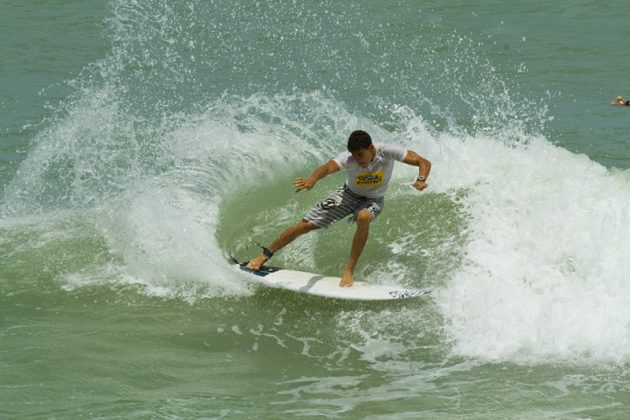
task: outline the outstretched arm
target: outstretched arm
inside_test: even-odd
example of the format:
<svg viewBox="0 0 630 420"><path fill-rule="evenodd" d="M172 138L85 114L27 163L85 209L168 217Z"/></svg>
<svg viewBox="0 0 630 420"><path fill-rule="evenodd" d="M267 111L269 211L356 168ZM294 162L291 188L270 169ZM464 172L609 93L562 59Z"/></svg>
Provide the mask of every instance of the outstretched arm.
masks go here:
<svg viewBox="0 0 630 420"><path fill-rule="evenodd" d="M293 185L296 191L296 192L303 191L310 191L313 187L317 181L332 173L339 171L340 169L339 165L333 160L329 160L328 162L314 170L314 171L310 177L305 179L301 178L295 178Z"/></svg>
<svg viewBox="0 0 630 420"><path fill-rule="evenodd" d="M431 163L426 159L414 152L415 151L408 150L403 161L405 163L412 166L416 166L419 168L419 172L418 177L412 186L420 191L425 190L428 186L426 179L428 178L431 168Z"/></svg>

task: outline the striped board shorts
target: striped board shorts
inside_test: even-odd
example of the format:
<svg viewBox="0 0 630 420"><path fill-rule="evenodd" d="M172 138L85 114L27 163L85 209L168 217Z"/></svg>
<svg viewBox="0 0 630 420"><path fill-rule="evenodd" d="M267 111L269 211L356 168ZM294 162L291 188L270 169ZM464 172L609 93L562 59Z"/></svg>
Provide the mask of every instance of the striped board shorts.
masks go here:
<svg viewBox="0 0 630 420"><path fill-rule="evenodd" d="M353 214L352 220L356 220L357 214L363 209L370 211L375 218L381 213L384 207L384 198L369 198L357 195L350 190L347 185L343 185L323 201L315 206L304 216L304 220L311 222L320 228L326 228L349 215Z"/></svg>

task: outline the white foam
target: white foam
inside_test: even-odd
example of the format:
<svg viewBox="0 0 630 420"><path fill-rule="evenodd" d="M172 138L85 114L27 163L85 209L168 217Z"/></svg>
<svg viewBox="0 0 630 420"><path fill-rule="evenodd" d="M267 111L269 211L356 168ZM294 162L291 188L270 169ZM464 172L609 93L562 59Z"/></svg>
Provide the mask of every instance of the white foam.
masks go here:
<svg viewBox="0 0 630 420"><path fill-rule="evenodd" d="M582 155L575 155L539 137L529 137L526 144L510 145L500 139L481 136L459 139L444 135L431 145L440 153L431 154L436 171L431 177L438 190L467 189L463 202L470 217L468 238L464 260L444 289L435 294L445 319L447 330L454 340L454 353L493 360L539 361L547 358L625 361L630 355L630 287L626 281L630 276L630 261L626 256L629 247L625 231L630 222L630 187L627 173L612 172Z"/></svg>
<svg viewBox="0 0 630 420"><path fill-rule="evenodd" d="M115 92L103 90L97 96L88 92L71 106L67 117L41 133L37 144L22 165L4 197L2 212L7 215L21 213L50 214L68 209L91 218L118 262L122 261L125 266L100 276L98 266L64 274L65 287L69 289L104 282L136 284L149 295L182 297L189 300L207 296L219 296L250 293L243 279L235 275L215 237L219 220L219 203L235 189L287 176L294 168L329 156L344 141L329 136L331 120L335 126L353 125L355 118L339 109L339 104L318 94L298 94L271 98L261 95L249 97L225 97L214 100L202 111L185 115L166 115L157 127L129 123L134 119L119 109Z"/></svg>
<svg viewBox="0 0 630 420"><path fill-rule="evenodd" d="M85 93L85 99L69 107L68 117L43 132L12 183L5 190L2 213L8 215L48 212L48 205L95 209L95 221L113 253L125 262L117 281L135 282L160 295L211 296L248 293L243 283L232 273L216 240L219 203L237 186L285 176L295 168L314 167L342 150L348 132L361 126L378 141L402 143L433 161L428 193L459 197L458 204L466 214L467 238L460 253L464 257L435 295L456 354L496 360L540 360L544 358L626 360L630 354L630 293L626 281L630 276L626 228L630 223L630 184L626 172L612 172L585 157L555 146L543 137L528 135L513 129L479 130L477 134L434 133L421 117L404 107L394 109L399 131L391 133L347 111L341 103L319 94L237 97L226 96L209 102L204 110L189 115L165 115L159 127L143 127L118 107L116 93L105 88ZM408 278L416 270L393 263L387 267L397 272L396 282L417 284ZM411 233L390 246L393 253L410 256L404 241L422 241ZM416 170L398 164L393 181L404 182ZM301 242L285 255L300 254L311 242ZM69 273L69 288L85 284ZM58 169L64 176L52 177Z"/></svg>

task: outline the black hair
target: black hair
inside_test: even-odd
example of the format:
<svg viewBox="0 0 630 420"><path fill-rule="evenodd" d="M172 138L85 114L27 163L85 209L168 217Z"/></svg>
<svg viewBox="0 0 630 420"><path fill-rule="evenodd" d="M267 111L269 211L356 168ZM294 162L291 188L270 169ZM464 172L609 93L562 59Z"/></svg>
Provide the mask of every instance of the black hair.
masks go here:
<svg viewBox="0 0 630 420"><path fill-rule="evenodd" d="M371 144L372 146L372 140L370 136L367 132L360 130L356 130L351 133L348 140L347 147L348 151L352 153L368 149Z"/></svg>

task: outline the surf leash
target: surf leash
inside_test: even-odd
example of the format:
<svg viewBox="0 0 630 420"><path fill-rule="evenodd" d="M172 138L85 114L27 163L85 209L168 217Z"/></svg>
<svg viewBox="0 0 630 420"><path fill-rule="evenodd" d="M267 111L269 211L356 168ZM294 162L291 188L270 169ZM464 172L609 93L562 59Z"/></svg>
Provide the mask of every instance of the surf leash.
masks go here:
<svg viewBox="0 0 630 420"><path fill-rule="evenodd" d="M262 248L264 256L266 257L266 261L265 262L269 260L269 259L273 257L274 253L272 252L266 247L258 243L255 244L261 248Z"/></svg>

